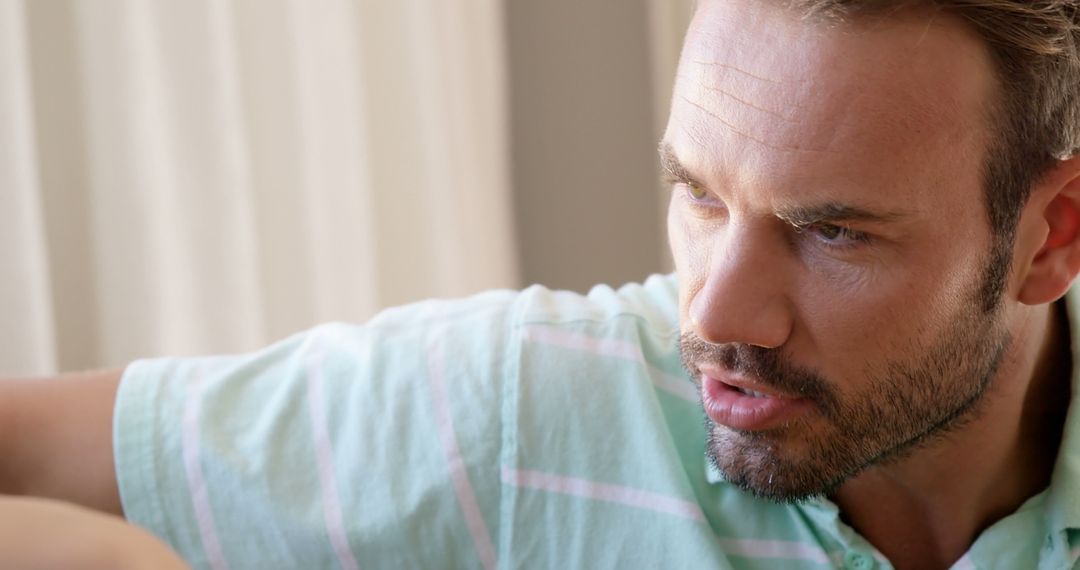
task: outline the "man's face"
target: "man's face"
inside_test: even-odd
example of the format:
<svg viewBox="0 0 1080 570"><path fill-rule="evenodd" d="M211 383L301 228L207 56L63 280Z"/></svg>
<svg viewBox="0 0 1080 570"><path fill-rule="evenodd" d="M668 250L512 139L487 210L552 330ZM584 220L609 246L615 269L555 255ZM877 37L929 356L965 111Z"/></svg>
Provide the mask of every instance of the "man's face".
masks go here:
<svg viewBox="0 0 1080 570"><path fill-rule="evenodd" d="M661 155L673 182L668 232L679 277L684 364L701 385L709 435L708 456L730 481L770 499L791 500L828 492L860 470L884 460L898 458L923 441L971 419L1010 342L1000 314L984 314L977 299L991 241L982 194L983 162L989 139L988 103L996 88L990 59L976 36L950 17L911 13L846 24L813 23L761 0L703 0L687 35Z"/></svg>

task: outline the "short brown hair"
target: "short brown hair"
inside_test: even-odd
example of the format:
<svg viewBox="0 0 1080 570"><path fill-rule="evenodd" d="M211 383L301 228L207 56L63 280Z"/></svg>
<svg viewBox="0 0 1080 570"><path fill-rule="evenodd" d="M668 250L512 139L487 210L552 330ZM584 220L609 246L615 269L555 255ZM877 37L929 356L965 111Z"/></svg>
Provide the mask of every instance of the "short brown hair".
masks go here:
<svg viewBox="0 0 1080 570"><path fill-rule="evenodd" d="M967 22L985 41L994 60L1001 90L992 115L995 135L984 166L984 192L994 241L980 298L987 312L994 310L1001 300L1010 269L1017 224L1034 184L1056 161L1080 152L1080 0L784 0L785 5L809 15L841 20L871 15L877 16L911 7L923 7L951 14Z"/></svg>

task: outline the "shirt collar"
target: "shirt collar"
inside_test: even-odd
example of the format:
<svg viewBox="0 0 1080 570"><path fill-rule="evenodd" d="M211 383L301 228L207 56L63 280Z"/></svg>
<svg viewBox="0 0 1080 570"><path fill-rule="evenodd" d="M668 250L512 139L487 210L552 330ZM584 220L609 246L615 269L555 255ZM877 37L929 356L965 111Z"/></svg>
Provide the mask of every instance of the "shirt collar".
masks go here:
<svg viewBox="0 0 1080 570"><path fill-rule="evenodd" d="M1080 369L1077 365L1080 361L1080 288L1074 288L1066 295L1066 306L1068 311L1073 360L1072 385L1069 410L1066 417L1061 444L1052 476L1048 499L1048 514L1052 529L1059 531L1070 529L1080 529Z"/></svg>

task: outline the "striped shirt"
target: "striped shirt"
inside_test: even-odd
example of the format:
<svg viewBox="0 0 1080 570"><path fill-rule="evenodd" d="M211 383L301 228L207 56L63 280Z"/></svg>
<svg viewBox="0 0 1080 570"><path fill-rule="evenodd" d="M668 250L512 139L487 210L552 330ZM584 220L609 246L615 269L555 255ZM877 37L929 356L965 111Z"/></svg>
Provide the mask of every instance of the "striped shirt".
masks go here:
<svg viewBox="0 0 1080 570"><path fill-rule="evenodd" d="M460 301L431 301L386 311L365 325L325 324L249 355L140 361L127 368L117 398L114 439L118 477L125 516L163 538L196 568L690 568L890 568L889 562L840 518L837 507L825 499L784 506L758 499L723 481L704 458L703 414L696 389L681 367L678 351L677 292L673 277L654 276L641 285L596 288L586 296L534 287L521 292L491 292ZM1051 487L985 531L953 568L1062 569L1074 567L1080 551L1080 417L1072 413Z"/></svg>

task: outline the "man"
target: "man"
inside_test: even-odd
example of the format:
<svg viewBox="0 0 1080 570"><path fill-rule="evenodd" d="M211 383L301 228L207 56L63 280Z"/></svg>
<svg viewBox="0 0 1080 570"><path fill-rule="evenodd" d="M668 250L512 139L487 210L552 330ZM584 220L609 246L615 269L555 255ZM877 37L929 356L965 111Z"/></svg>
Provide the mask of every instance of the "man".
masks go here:
<svg viewBox="0 0 1080 570"><path fill-rule="evenodd" d="M158 539L143 530L124 522L119 518L55 500L17 497L0 497L0 559L5 569L66 570L141 570L151 568L155 570L183 570L189 568Z"/></svg>
<svg viewBox="0 0 1080 570"><path fill-rule="evenodd" d="M4 491L61 498L125 516L161 536L196 567L407 567L1072 568L1080 552L1080 417L1068 416L1074 376L1065 296L1080 264L1080 64L1077 51L1079 7L1075 1L941 0L935 2L702 0L687 36L660 158L673 186L668 226L678 282L656 276L641 286L594 290L586 297L534 288L390 310L364 326L327 325L249 356L137 362L121 374L4 385Z"/></svg>

